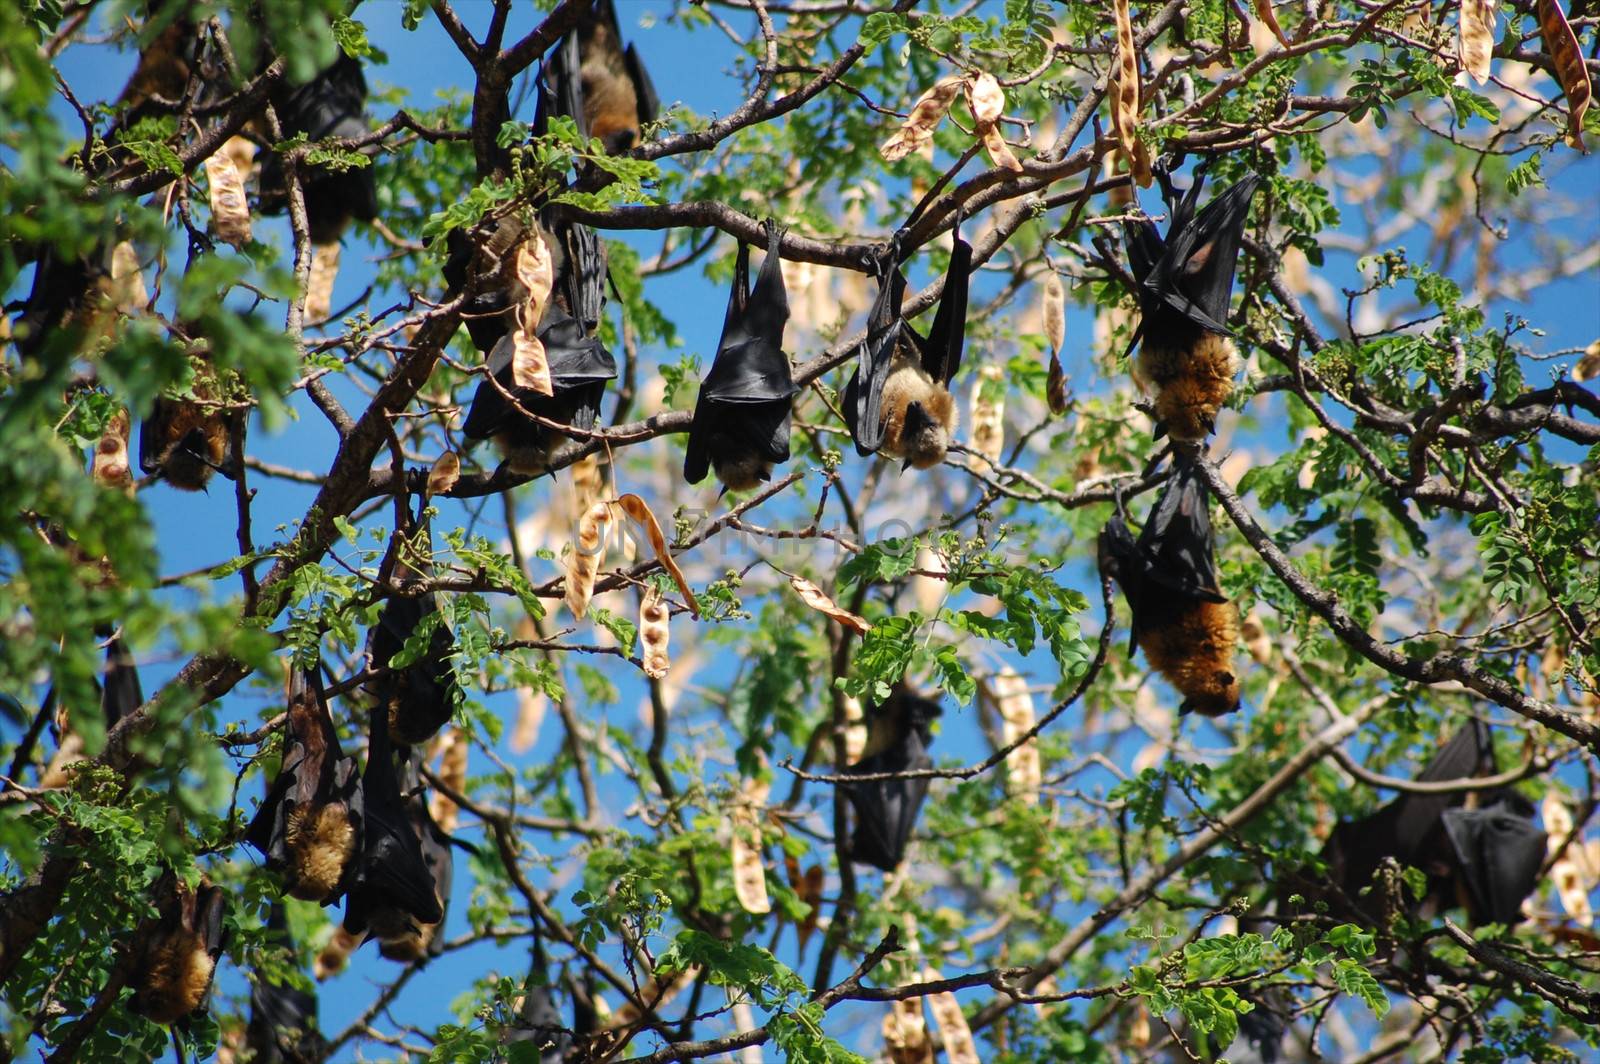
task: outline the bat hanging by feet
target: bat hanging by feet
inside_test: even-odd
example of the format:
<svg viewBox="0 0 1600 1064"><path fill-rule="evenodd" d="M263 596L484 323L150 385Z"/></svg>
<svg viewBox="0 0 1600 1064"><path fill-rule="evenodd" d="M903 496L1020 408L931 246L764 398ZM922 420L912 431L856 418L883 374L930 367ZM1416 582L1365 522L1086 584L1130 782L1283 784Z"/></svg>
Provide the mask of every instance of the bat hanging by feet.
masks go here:
<svg viewBox="0 0 1600 1064"><path fill-rule="evenodd" d="M158 1024L170 1026L205 1008L224 938L223 918L226 896L222 890L202 880L193 891L170 871L159 880L156 887L158 918L143 930L141 943L130 980L134 990L129 1003L131 1010Z"/></svg>
<svg viewBox="0 0 1600 1064"><path fill-rule="evenodd" d="M564 114L581 119L580 131L587 137L599 138L608 154L621 154L641 143L643 127L656 119L660 107L654 87L633 44L624 48L614 0L596 0L588 12L581 17L575 30L564 38L550 58L552 77L563 89L558 94Z"/></svg>
<svg viewBox="0 0 1600 1064"><path fill-rule="evenodd" d="M849 845L850 860L891 872L901 863L929 787L927 778L852 781L841 785L854 813L854 828ZM868 775L931 769L933 764L926 751L932 740L931 723L943 714L938 702L916 695L902 684L883 703L868 710L868 739L861 758L843 770L844 775Z"/></svg>
<svg viewBox="0 0 1600 1064"><path fill-rule="evenodd" d="M145 474L159 477L175 488L188 491L206 491L214 471L232 478L235 461L232 444L231 415L222 405L221 378L212 363L205 340L193 347L190 358L195 371L189 397L158 397L140 428L139 455L140 468Z"/></svg>
<svg viewBox="0 0 1600 1064"><path fill-rule="evenodd" d="M959 367L963 349L972 248L960 235L958 218L943 289L931 331L926 340L900 315L906 280L899 268L899 241L892 242L877 298L869 316L867 338L858 349L858 363L843 396L845 412L858 455L880 453L922 470L942 464L958 423L957 406L948 386Z"/></svg>
<svg viewBox="0 0 1600 1064"><path fill-rule="evenodd" d="M1165 434L1180 442L1199 442L1214 430L1217 413L1230 397L1240 361L1225 324L1238 253L1251 199L1260 179L1254 174L1245 177L1194 212L1204 177L1198 169L1192 187L1179 199L1164 170L1159 174L1172 217L1164 240L1148 217L1126 223L1124 235L1132 274L1139 285L1137 295L1141 317L1134 339L1140 346L1134 368L1136 381L1151 398L1156 438Z"/></svg>
<svg viewBox="0 0 1600 1064"><path fill-rule="evenodd" d="M1132 616L1130 651L1136 646L1144 651L1147 661L1184 696L1178 712L1217 716L1238 709L1241 694L1233 663L1239 636L1238 608L1218 590L1214 557L1214 538L1209 513L1209 494L1190 456L1174 455L1171 477L1136 540L1130 532L1118 498L1118 511L1099 536L1100 570L1118 581Z"/></svg>
<svg viewBox="0 0 1600 1064"><path fill-rule="evenodd" d="M314 1064L327 1056L327 1042L317 1024L318 1004L314 993L268 979L259 972L250 974L250 1016L246 1030L246 1047L255 1054L250 1059L256 1064ZM266 927L269 933L275 933L292 956L294 951L282 902L274 902L270 907Z"/></svg>
<svg viewBox="0 0 1600 1064"><path fill-rule="evenodd" d="M748 283L749 247L741 241L737 255L735 275L716 356L700 389L686 447L684 477L692 485L703 480L710 466L726 490L749 490L770 479L773 466L789 460L792 401L798 390L793 381L791 364L781 345L790 310L778 258L782 232L774 220L767 221L768 251L752 290Z"/></svg>
<svg viewBox="0 0 1600 1064"><path fill-rule="evenodd" d="M336 62L308 82L297 87L281 86L273 94L273 106L286 139L304 134L313 142L333 138L345 139L361 136L369 132L365 109L368 90L360 61L342 52ZM337 241L352 219L370 222L377 217L376 185L372 166L319 167L302 160L300 173L311 242L318 245ZM259 179L259 208L263 214L281 214L289 208L286 181L281 155L268 151L263 157ZM375 148L361 149L370 159L376 152Z"/></svg>
<svg viewBox="0 0 1600 1064"><path fill-rule="evenodd" d="M281 874L289 896L325 905L334 903L343 895L347 876L362 845L362 803L356 761L343 755L323 689L319 666L311 669L290 668L287 686L287 707L281 768L244 837L267 858L267 866Z"/></svg>

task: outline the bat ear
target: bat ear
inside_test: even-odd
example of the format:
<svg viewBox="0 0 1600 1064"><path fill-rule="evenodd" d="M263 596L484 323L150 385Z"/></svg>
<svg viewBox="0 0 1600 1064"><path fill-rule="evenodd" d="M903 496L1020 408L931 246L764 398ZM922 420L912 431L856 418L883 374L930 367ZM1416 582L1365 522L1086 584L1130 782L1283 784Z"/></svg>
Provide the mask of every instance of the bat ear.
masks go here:
<svg viewBox="0 0 1600 1064"><path fill-rule="evenodd" d="M1181 717L1191 714L1196 708L1196 704L1194 698L1185 698L1180 704L1178 708L1178 715Z"/></svg>
<svg viewBox="0 0 1600 1064"><path fill-rule="evenodd" d="M1156 421L1152 430L1152 440L1158 440L1166 436L1168 431L1167 424L1163 421Z"/></svg>

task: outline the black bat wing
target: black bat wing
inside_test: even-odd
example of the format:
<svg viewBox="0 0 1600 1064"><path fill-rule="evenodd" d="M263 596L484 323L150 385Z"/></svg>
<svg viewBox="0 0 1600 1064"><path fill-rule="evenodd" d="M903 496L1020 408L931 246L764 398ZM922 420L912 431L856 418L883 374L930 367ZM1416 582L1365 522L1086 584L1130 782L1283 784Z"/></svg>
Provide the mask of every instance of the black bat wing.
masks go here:
<svg viewBox="0 0 1600 1064"><path fill-rule="evenodd" d="M873 865L885 871L893 871L902 860L928 790L929 781L925 778L853 782L842 785L855 813L855 827L849 847L852 861ZM846 774L867 774L927 769L933 767L919 730L913 727L906 729L896 745L882 753L870 756L845 770Z"/></svg>
<svg viewBox="0 0 1600 1064"><path fill-rule="evenodd" d="M1396 856L1407 863L1419 864L1421 855L1430 850L1436 850L1440 841L1440 819L1446 810L1462 803L1463 795L1457 794L1405 794L1392 803L1398 810L1395 830ZM1415 777L1420 782L1437 782L1493 774L1496 768L1492 740L1487 725L1474 718L1451 738Z"/></svg>
<svg viewBox="0 0 1600 1064"><path fill-rule="evenodd" d="M387 724L381 709L373 710L367 766L362 779L364 844L348 888L345 927L352 932L365 932L371 913L379 907L392 907L403 911L422 923L437 923L443 916L417 834L401 794Z"/></svg>
<svg viewBox="0 0 1600 1064"><path fill-rule="evenodd" d="M551 114L559 114L573 119L581 136L587 140L588 134L583 115L583 101L580 75L581 59L577 34L566 34L549 55L539 86L533 134L540 137L548 132L548 119Z"/></svg>
<svg viewBox="0 0 1600 1064"><path fill-rule="evenodd" d="M509 423L522 418L503 392L518 393L512 381L512 364L514 349L511 332L503 333L490 352L486 364L487 375L493 378L480 381L462 429L463 435L469 439L485 439L491 437Z"/></svg>
<svg viewBox="0 0 1600 1064"><path fill-rule="evenodd" d="M1225 601L1217 586L1214 557L1214 535L1209 512L1209 493L1192 460L1180 457L1175 459L1172 474L1138 539L1139 548L1145 560L1148 579L1179 594L1215 602Z"/></svg>
<svg viewBox="0 0 1600 1064"><path fill-rule="evenodd" d="M1099 535L1097 543L1097 557L1100 571L1116 580L1130 608L1130 636L1128 652L1130 657L1134 654L1145 617L1145 600L1148 566L1146 559L1122 516L1115 513Z"/></svg>
<svg viewBox="0 0 1600 1064"><path fill-rule="evenodd" d="M441 618L430 633L426 659L409 664L383 678L376 685L386 700L393 700L391 724L397 741L420 743L432 737L449 719L456 701L457 677L449 657L454 651L454 641L446 623ZM429 593L414 598L391 594L369 637L369 649L374 666L387 668L424 621L439 614L435 594Z"/></svg>
<svg viewBox="0 0 1600 1064"><path fill-rule="evenodd" d="M958 227L953 233L952 250L938 307L927 341L923 346L923 365L930 377L947 385L958 371L963 354L972 254L972 246L962 238Z"/></svg>
<svg viewBox="0 0 1600 1064"><path fill-rule="evenodd" d="M858 365L846 388L843 400L858 455L865 457L876 452L884 440L882 392L890 373L895 353L908 327L899 313L907 280L897 267L890 267L888 274L880 279L880 290L868 319L868 334L858 349Z"/></svg>
<svg viewBox="0 0 1600 1064"><path fill-rule="evenodd" d="M547 314L537 333L545 348L553 389L557 394L588 384L603 384L617 378L617 367L613 356L598 338L588 334L579 321L553 307Z"/></svg>
<svg viewBox="0 0 1600 1064"><path fill-rule="evenodd" d="M126 716L136 710L144 701L140 679L131 654L119 636L114 638L107 644L105 680L102 690L102 708L107 728L113 727Z"/></svg>
<svg viewBox="0 0 1600 1064"><path fill-rule="evenodd" d="M420 796L413 799L424 862L433 880L435 892L440 904L440 914L438 923L442 923L447 910L453 883L453 856L450 839L433 819L426 801ZM443 935L437 932L429 939L428 950L430 955L437 955L442 951L444 943Z"/></svg>
<svg viewBox="0 0 1600 1064"><path fill-rule="evenodd" d="M1175 208L1173 224L1168 233L1161 258L1143 282L1141 302L1150 318L1163 309L1179 314L1201 328L1214 333L1227 333L1225 319L1249 204L1260 179L1252 173L1215 197L1190 220L1187 210ZM1185 201L1186 205L1198 193L1198 181Z"/></svg>
<svg viewBox="0 0 1600 1064"><path fill-rule="evenodd" d="M635 89L637 104L637 114L641 129L658 118L659 112L659 99L655 88L646 68L633 44L629 44L624 53L625 66Z"/></svg>
<svg viewBox="0 0 1600 1064"><path fill-rule="evenodd" d="M1163 241L1155 224L1147 216L1124 222L1123 236L1131 271L1135 280L1142 285L1152 272L1161 258L1164 248Z"/></svg>
<svg viewBox="0 0 1600 1064"><path fill-rule="evenodd" d="M1467 888L1470 904L1469 911L1474 923L1493 922L1512 926L1521 920L1521 904L1536 888L1547 849L1548 835L1533 823L1532 810L1520 797L1515 796L1481 809L1451 809L1444 812L1441 820L1450 845L1456 873Z"/></svg>

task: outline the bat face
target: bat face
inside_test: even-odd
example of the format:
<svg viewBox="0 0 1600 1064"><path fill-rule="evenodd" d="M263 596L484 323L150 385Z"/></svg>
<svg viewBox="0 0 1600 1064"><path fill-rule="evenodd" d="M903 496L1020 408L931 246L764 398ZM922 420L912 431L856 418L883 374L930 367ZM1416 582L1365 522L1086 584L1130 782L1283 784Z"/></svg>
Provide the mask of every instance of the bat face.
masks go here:
<svg viewBox="0 0 1600 1064"><path fill-rule="evenodd" d="M128 1006L135 1012L158 1024L171 1025L204 1007L222 948L225 896L221 890L204 882L193 892L169 874L158 886L160 915L146 937L131 980L134 990Z"/></svg>
<svg viewBox="0 0 1600 1064"><path fill-rule="evenodd" d="M588 136L600 139L609 155L625 152L641 142L641 127L656 118L657 106L655 91L635 49L630 46L624 50L615 8L611 0L598 0L590 13L581 19L575 32L583 125Z"/></svg>
<svg viewBox="0 0 1600 1064"><path fill-rule="evenodd" d="M929 787L927 778L895 780L868 780L840 785L854 810L855 826L849 848L851 860L892 872L901 863ZM937 703L911 693L903 687L893 692L888 700L871 711L869 739L861 760L843 770L846 775L865 775L932 768L932 761L926 751L931 739L930 723L942 713Z"/></svg>
<svg viewBox="0 0 1600 1064"><path fill-rule="evenodd" d="M1163 177L1172 220L1164 240L1147 218L1126 224L1125 238L1131 270L1139 284L1140 346L1135 377L1154 394L1153 410L1158 438L1165 433L1182 442L1202 441L1214 430L1216 414L1231 395L1239 359L1225 326L1234 272L1250 200L1260 180L1255 174L1245 177L1195 213L1194 207L1204 180L1198 174L1192 188L1179 200Z"/></svg>
<svg viewBox="0 0 1600 1064"><path fill-rule="evenodd" d="M255 1055L252 1059L258 1064L312 1064L326 1056L326 1041L318 1030L317 1017L318 1008L315 994L292 986L269 982L258 974L251 976L251 1011L246 1033L246 1044ZM267 926L281 935L284 945L293 951L281 902L273 903Z"/></svg>
<svg viewBox="0 0 1600 1064"><path fill-rule="evenodd" d="M691 484L704 479L709 463L727 490L747 490L770 478L772 467L789 459L790 416L795 392L790 361L782 349L782 336L790 313L777 254L783 233L771 220L767 223L769 250L753 290L747 291L748 247L740 243L734 279L717 356L700 389L685 455L684 478Z"/></svg>
<svg viewBox="0 0 1600 1064"><path fill-rule="evenodd" d="M1118 582L1130 607L1132 643L1144 652L1148 663L1184 696L1178 712L1218 716L1238 709L1241 689L1232 663L1239 636L1237 607L1218 592L1208 494L1191 461L1181 456L1174 459L1173 474L1136 540L1120 514L1112 518L1099 538L1101 568Z"/></svg>
<svg viewBox="0 0 1600 1064"><path fill-rule="evenodd" d="M899 315L906 281L897 266L890 265L869 318L867 339L858 350L858 364L843 398L857 452L863 456L879 452L922 470L942 463L957 423L956 405L947 387L959 367L962 355L972 248L956 231L940 301L929 337L925 340Z"/></svg>
<svg viewBox="0 0 1600 1064"><path fill-rule="evenodd" d="M290 673L283 763L245 838L266 856L268 867L280 873L290 896L331 905L343 894L346 880L360 849L362 820L361 798L354 759L343 756L317 670L294 670Z"/></svg>
<svg viewBox="0 0 1600 1064"><path fill-rule="evenodd" d="M331 138L354 138L369 132L364 112L368 89L358 60L342 53L335 63L305 85L279 88L272 100L286 138L302 134L315 141ZM376 186L371 166L352 167L343 171L317 168L302 162L303 191L312 242L321 244L337 241L351 218L372 222L377 214ZM263 157L259 181L259 208L265 214L280 214L287 209L287 193L281 158L272 152ZM363 154L376 155L376 148L363 148Z"/></svg>
<svg viewBox="0 0 1600 1064"><path fill-rule="evenodd" d="M401 790L386 718L380 707L372 713L367 768L362 778L364 840L362 851L356 860L349 885L344 928L358 935L371 929L376 937L399 938L412 924L437 924L443 916L433 877L424 858L419 837Z"/></svg>

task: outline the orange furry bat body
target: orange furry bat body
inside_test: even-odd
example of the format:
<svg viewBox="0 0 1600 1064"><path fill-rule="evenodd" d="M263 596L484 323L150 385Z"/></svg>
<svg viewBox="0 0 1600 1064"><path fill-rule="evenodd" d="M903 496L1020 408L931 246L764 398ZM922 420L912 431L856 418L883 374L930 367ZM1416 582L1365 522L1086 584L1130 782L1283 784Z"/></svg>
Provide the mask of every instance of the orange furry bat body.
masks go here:
<svg viewBox="0 0 1600 1064"><path fill-rule="evenodd" d="M233 460L229 413L217 404L221 393L217 373L203 349L197 356L192 391L194 398L157 398L149 416L140 426L140 468L146 474L160 477L175 488L188 491L205 491L214 472L220 471L231 478Z"/></svg>
<svg viewBox="0 0 1600 1064"><path fill-rule="evenodd" d="M132 977L134 993L129 1004L133 1011L159 1024L172 1025L202 1008L208 995L222 946L222 919L225 897L221 890L204 882L193 892L169 874L158 889L164 895L157 924L148 931Z"/></svg>
<svg viewBox="0 0 1600 1064"><path fill-rule="evenodd" d="M1100 564L1121 586L1132 613L1132 638L1152 666L1184 696L1179 712L1216 716L1238 709L1241 692L1233 664L1239 633L1237 609L1217 588L1207 492L1190 458L1176 457L1173 475L1136 541L1119 512L1100 535Z"/></svg>
<svg viewBox="0 0 1600 1064"><path fill-rule="evenodd" d="M1171 222L1164 240L1148 218L1129 223L1125 233L1130 264L1139 288L1141 348L1133 370L1137 384L1151 396L1157 437L1167 434L1179 442L1200 442L1214 430L1217 413L1231 396L1240 361L1225 327L1235 265L1250 201L1259 180L1254 174L1241 179L1195 214L1194 206L1204 179L1197 173L1193 188L1178 200L1164 174L1161 179L1171 210Z"/></svg>
<svg viewBox="0 0 1600 1064"><path fill-rule="evenodd" d="M565 113L581 119L581 130L589 137L599 138L609 154L624 153L640 143L642 127L656 119L659 107L654 87L633 45L625 49L613 0L596 0L591 12L581 18L575 31L564 39L553 58L557 80L569 84ZM576 89L577 100L569 94Z"/></svg>

